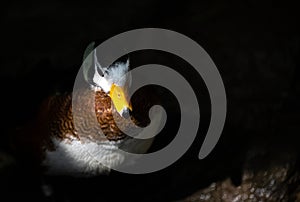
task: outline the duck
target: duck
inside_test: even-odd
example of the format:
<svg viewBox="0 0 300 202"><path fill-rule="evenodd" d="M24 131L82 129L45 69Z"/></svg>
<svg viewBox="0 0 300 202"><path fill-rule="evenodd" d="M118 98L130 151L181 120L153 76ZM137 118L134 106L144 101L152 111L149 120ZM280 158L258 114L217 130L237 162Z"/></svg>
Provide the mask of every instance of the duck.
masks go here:
<svg viewBox="0 0 300 202"><path fill-rule="evenodd" d="M114 63L106 68L100 65L95 46L95 42L91 42L84 52L83 59L82 71L78 73L82 76L85 86L79 89L75 89L71 92L59 93L49 96L40 104L38 112L35 118L17 129L14 145L18 157L17 158L38 172L48 175L59 175L81 177L91 177L110 173L113 168L126 162L123 150L127 152L136 153L146 153L152 145L154 138L142 139L137 139L126 134L127 131L136 131L137 135L141 131L140 128L145 127L153 121L148 118L148 111L153 104L159 104L159 98L150 92L128 99L128 93L131 83L129 60ZM159 126L160 121L159 115L156 121ZM74 105L75 99L78 104Z"/></svg>

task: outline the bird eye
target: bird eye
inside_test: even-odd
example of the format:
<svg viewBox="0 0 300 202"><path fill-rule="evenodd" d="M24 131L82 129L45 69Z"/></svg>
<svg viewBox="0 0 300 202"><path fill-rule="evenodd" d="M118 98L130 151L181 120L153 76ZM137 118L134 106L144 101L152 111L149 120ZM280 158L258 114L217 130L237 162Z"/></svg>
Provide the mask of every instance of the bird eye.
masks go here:
<svg viewBox="0 0 300 202"><path fill-rule="evenodd" d="M117 94L118 98L122 97L121 96L120 93Z"/></svg>
<svg viewBox="0 0 300 202"><path fill-rule="evenodd" d="M104 75L100 67L98 66L97 65L97 70L100 76L103 77L104 77Z"/></svg>

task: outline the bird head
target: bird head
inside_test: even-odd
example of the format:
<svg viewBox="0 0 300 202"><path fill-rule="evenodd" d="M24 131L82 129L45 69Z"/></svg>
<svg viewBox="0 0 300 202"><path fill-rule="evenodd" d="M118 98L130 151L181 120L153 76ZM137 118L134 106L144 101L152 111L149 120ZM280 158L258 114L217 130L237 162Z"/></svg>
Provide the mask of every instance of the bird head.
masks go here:
<svg viewBox="0 0 300 202"><path fill-rule="evenodd" d="M130 118L130 112L132 108L127 95L128 93L128 89L130 85L131 81L131 77L128 72L129 68L129 59L125 62L117 62L113 64L108 67L102 67L98 60L96 49L91 50L94 46L94 42L89 45L85 53L84 60L84 64L83 72L85 80L92 85L93 88L97 90L100 88L110 97L114 106L116 110L122 117L126 118Z"/></svg>

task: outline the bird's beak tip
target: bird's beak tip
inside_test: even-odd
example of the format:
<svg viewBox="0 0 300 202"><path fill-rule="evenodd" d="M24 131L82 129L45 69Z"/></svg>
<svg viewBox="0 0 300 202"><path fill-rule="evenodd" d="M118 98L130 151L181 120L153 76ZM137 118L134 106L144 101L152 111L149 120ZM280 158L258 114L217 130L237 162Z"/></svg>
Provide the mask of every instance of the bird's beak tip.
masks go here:
<svg viewBox="0 0 300 202"><path fill-rule="evenodd" d="M130 115L131 110L128 108L124 108L122 111L121 116L122 114L122 118L123 116L126 120L127 119L131 116Z"/></svg>

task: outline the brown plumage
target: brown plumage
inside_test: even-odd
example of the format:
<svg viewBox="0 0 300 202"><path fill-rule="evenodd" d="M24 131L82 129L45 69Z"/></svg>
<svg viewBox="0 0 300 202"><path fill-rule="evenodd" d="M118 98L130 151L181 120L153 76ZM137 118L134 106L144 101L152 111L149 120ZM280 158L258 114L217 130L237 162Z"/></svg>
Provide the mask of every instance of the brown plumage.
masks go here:
<svg viewBox="0 0 300 202"><path fill-rule="evenodd" d="M144 91L133 97L130 103L127 97L127 91L131 80L130 76L123 77L129 70L129 62L123 63L116 63L108 67L102 67L98 61L96 49L87 57L94 45L93 43L85 50L83 66L83 77L88 86L79 88L72 93L59 94L48 97L41 105L39 112L34 120L26 124L18 129L15 141L15 147L19 156L24 159L24 162L39 166L45 167L50 173L57 174L84 175L95 175L103 173L115 166L125 163L127 154L124 151L136 153L143 153L147 151L152 143L153 137L146 140L139 140L126 135L129 131L131 135L143 135L150 132L148 131L143 132L140 127L146 127L150 122L148 113L151 106L159 103L154 93L150 91ZM157 129L161 119L160 113L156 118L155 125L151 124L151 130Z"/></svg>
<svg viewBox="0 0 300 202"><path fill-rule="evenodd" d="M72 93L67 93L48 97L42 104L36 119L18 130L16 148L22 158L26 157L26 163L30 163L39 166L44 159L46 151L55 151L56 149L52 139L63 141L67 140L70 144L73 140L77 140L83 143L89 142L100 143L108 140L112 142L121 141L128 137L121 131L133 130L137 128L136 126L143 127L147 126L150 122L148 115L148 111L153 104L159 104L157 98L153 92L148 92L138 93L131 101L133 109L130 119L126 119L122 117L116 112L109 96L102 90L95 91L92 89L82 89L73 94L81 104L82 108L76 109L77 114L73 114L72 103ZM80 121L78 126L74 128L74 118ZM116 124L114 118L120 123L119 128ZM96 121L92 116L93 112L96 116ZM99 131L103 131L103 136Z"/></svg>
<svg viewBox="0 0 300 202"><path fill-rule="evenodd" d="M74 124L74 120L72 110L72 93L66 93L49 97L42 106L42 113L40 113L38 119L42 119L46 122L43 126L50 137L55 137L61 139L71 139L75 138L83 141L88 140L96 142L108 140L113 141L124 139L126 136L123 131L129 128L134 128L135 126L129 123L130 121L122 117L116 112L109 96L102 90L95 91L91 89L84 89L74 94L80 103L82 103L82 109L75 110L80 114L76 114L79 118L80 122L79 127L75 129ZM146 126L150 121L147 116L142 119L138 120L131 115L131 119L137 126ZM139 108L142 112L150 108L146 103L140 107L138 103L134 102L134 106ZM117 126L114 119L115 118L122 123L122 131ZM96 123L91 114L96 113L97 121ZM104 136L99 133L99 129L103 132ZM91 102L93 98L95 102ZM92 111L85 111L90 110Z"/></svg>
<svg viewBox="0 0 300 202"><path fill-rule="evenodd" d="M98 129L98 125L108 140L116 140L123 139L125 136L119 129L116 125L113 118L113 110L110 97L106 93L101 90L95 92L92 90L85 90L80 92L81 94L79 98L78 98L82 104L83 109L78 111L82 112L77 116L80 116L80 127L76 130L74 126L72 110L72 94L65 94L52 97L48 100L49 116L49 129L50 135L60 138L71 138L85 139L89 139L93 141L102 141L106 138L100 136L98 132L99 128ZM90 113L95 113L97 118L98 123L95 123ZM95 106L92 106L93 102L91 100L94 96L95 102L94 101ZM90 112L85 111L86 109L95 110ZM80 134L85 134L85 137L80 137ZM81 133L77 133L79 129Z"/></svg>

